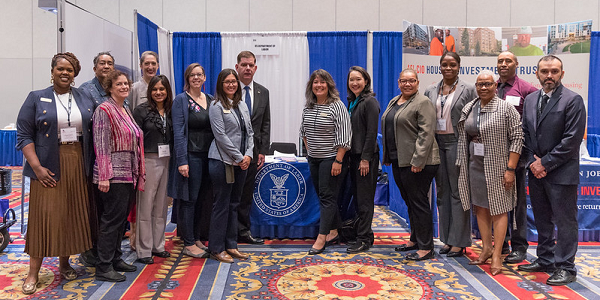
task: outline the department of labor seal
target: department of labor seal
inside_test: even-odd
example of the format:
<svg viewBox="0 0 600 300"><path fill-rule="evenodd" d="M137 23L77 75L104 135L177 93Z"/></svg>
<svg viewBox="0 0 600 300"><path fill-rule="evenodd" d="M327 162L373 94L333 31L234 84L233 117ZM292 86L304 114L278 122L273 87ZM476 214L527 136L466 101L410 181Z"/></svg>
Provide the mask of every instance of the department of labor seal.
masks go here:
<svg viewBox="0 0 600 300"><path fill-rule="evenodd" d="M275 217L284 217L292 214L298 210L304 201L306 194L306 183L304 177L298 169L292 165L287 163L271 163L260 169L256 177L255 186L256 186L253 198L256 205L263 213Z"/></svg>

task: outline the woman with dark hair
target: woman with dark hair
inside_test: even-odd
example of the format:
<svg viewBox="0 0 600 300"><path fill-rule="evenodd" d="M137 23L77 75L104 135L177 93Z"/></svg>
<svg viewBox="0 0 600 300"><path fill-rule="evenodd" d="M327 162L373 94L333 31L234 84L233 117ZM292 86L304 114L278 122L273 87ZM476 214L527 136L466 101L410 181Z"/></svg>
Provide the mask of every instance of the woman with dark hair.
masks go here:
<svg viewBox="0 0 600 300"><path fill-rule="evenodd" d="M440 163L438 148L434 135L436 120L434 106L428 98L418 93L419 82L416 71L409 69L405 69L400 74L398 84L402 94L395 97L391 100L382 116L383 150L383 163L387 165L391 164L394 178L408 209L411 233L409 242L396 247L396 251L401 251L418 250L406 256L407 259L419 261L434 258L433 243L433 226L432 213L428 196L431 183Z"/></svg>
<svg viewBox="0 0 600 300"><path fill-rule="evenodd" d="M221 262L232 263L234 258L247 259L250 255L240 252L237 248L238 221L237 210L239 205L247 171L253 155L253 131L248 108L242 100L238 74L232 69L224 69L218 74L215 100L211 105L209 110L211 127L214 135L214 139L209 149L209 171L213 185L214 199L209 238L209 250L213 258Z"/></svg>
<svg viewBox="0 0 600 300"><path fill-rule="evenodd" d="M204 68L199 63L192 63L186 69L184 73L185 82L184 87L184 92L176 96L173 103L172 118L173 123L174 153L173 179L169 187L169 196L174 197L174 207L177 206L177 223L184 245L183 254L197 258L207 258L209 255L205 246L201 240L201 233L209 231L200 224L208 224L207 220L211 207L209 191L208 160L209 147L214 138L209 117L209 106L213 99L212 96L201 91L206 79Z"/></svg>
<svg viewBox="0 0 600 300"><path fill-rule="evenodd" d="M437 123L435 135L440 151L440 166L436 174L437 200L439 215L439 228L440 240L445 245L439 250L439 254L445 254L449 257L456 257L461 256L465 253L465 249L471 245L471 225L470 212L463 211L458 189L458 169L456 162L458 135L457 125L464 105L477 97L474 86L459 79L458 75L461 61L460 56L453 52L445 52L440 59L440 67L443 77L441 81L428 87L424 93L432 102L435 106Z"/></svg>
<svg viewBox="0 0 600 300"><path fill-rule="evenodd" d="M67 280L77 279L77 272L69 265L69 256L86 251L92 247L89 219L89 209L88 178L93 160L92 136L90 132L94 103L87 93L74 87L74 78L78 75L81 68L78 59L70 52L55 54L51 62L51 86L45 89L30 92L19 112L17 119L17 149L22 150L26 160L22 174L31 178L30 188L29 211L25 249L30 256L29 272L22 287L23 294L33 294L37 289L39 281L38 275L44 257L59 257L59 271L61 276Z"/></svg>
<svg viewBox="0 0 600 300"><path fill-rule="evenodd" d="M357 242L347 248L347 253L359 253L367 250L373 245L374 237L371 226L374 210L374 200L377 180L379 161L379 150L377 142L378 126L380 107L371 87L371 77L364 68L357 66L352 66L348 74L347 84L348 94L348 108L352 129L352 146L350 150L350 173L352 181L352 190L356 205L357 217Z"/></svg>
<svg viewBox="0 0 600 300"><path fill-rule="evenodd" d="M350 146L352 135L350 120L347 109L341 101L332 76L326 70L320 69L312 73L307 84L305 95L306 99L306 104L303 112L300 133L308 153L308 161L312 180L320 202L320 218L319 235L307 254L314 255L322 253L327 246L339 241L338 229L340 225L340 218L337 201L342 179L339 175L342 171L344 157Z"/></svg>
<svg viewBox="0 0 600 300"><path fill-rule="evenodd" d="M136 123L130 110L124 103L130 91L131 83L126 74L118 70L114 70L107 75L103 83L105 91L111 97L96 109L93 118L94 148L96 155L96 160L93 172L93 182L99 187L99 204L101 208L99 223L99 235L97 244L99 261L96 267L96 279L102 281L109 281L114 282L125 281L127 277L117 272L134 272L137 268L124 262L121 258L121 242L131 202L135 201L135 190L144 191L145 177L144 148L144 138L142 130Z"/></svg>
<svg viewBox="0 0 600 300"><path fill-rule="evenodd" d="M172 92L168 78L164 75L157 75L150 80L147 91L147 101L137 106L133 113L133 117L144 133L144 152L146 171L146 181L145 190L138 192L136 206L137 213L136 218L136 252L139 261L145 264L153 264L152 255L164 258L171 256L164 248L165 241L164 237L168 205L167 196L167 186L169 175L169 169L170 155L173 144L173 134L171 118Z"/></svg>

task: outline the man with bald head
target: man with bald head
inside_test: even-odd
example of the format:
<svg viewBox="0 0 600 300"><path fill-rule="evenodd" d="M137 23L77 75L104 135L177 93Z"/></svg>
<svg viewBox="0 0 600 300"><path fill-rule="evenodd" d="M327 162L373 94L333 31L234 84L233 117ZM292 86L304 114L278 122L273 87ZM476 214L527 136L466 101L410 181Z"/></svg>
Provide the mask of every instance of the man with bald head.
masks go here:
<svg viewBox="0 0 600 300"><path fill-rule="evenodd" d="M503 252L508 253L509 249L508 242L510 239L512 251L505 259L506 263L519 263L525 259L528 247L527 236L527 214L526 199L525 178L526 174L525 163L525 156L521 156L516 169L517 204L512 213L509 214L510 221L508 227L506 238L503 247ZM523 106L526 96L537 90L532 85L517 76L518 61L517 56L510 52L506 51L498 55L497 64L497 68L499 76L497 92L498 97L513 104L522 117L523 111ZM516 222L516 229L512 226Z"/></svg>

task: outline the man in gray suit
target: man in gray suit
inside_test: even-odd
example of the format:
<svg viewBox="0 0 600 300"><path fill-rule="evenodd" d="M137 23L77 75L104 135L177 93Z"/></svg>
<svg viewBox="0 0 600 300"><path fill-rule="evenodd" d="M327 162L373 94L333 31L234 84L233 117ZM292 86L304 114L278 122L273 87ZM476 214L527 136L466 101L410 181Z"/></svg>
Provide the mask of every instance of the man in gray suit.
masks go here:
<svg viewBox="0 0 600 300"><path fill-rule="evenodd" d="M523 112L523 126L525 138L525 153L529 170L529 183L531 204L538 233L537 259L533 263L518 266L519 271L534 272L554 272L545 283L549 285L564 285L576 281L576 269L574 263L578 241L577 189L579 182L579 151L586 125L586 113L582 97L560 84L564 74L561 60L553 55L546 55L539 60L536 75L543 88L526 96ZM553 238L555 225L557 229L556 239Z"/></svg>
<svg viewBox="0 0 600 300"><path fill-rule="evenodd" d="M238 241L253 244L263 244L265 240L253 237L250 231L250 210L253 201L254 183L257 172L263 165L265 160L265 155L269 151L270 143L270 117L269 90L263 86L253 81L253 77L257 69L255 55L249 51L243 51L238 54L237 59L236 70L240 79L240 84L242 91L242 99L247 105L250 112L250 116L254 134L254 146L253 157L247 172L246 180L244 185L241 202L238 211Z"/></svg>

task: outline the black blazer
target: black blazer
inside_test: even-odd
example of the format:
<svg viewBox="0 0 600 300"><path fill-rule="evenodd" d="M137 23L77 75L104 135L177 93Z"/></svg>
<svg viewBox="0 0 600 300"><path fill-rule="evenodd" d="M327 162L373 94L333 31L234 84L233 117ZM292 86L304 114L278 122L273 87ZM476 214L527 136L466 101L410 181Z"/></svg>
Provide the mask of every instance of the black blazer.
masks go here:
<svg viewBox="0 0 600 300"><path fill-rule="evenodd" d="M252 161L256 162L258 158L258 154L266 155L269 151L270 143L270 107L269 90L256 82L254 82L253 101L251 117L251 121L254 133L254 142L253 157Z"/></svg>
<svg viewBox="0 0 600 300"><path fill-rule="evenodd" d="M553 184L574 185L579 184L579 152L586 125L586 113L584 103L581 96L560 84L553 93L539 119L537 119L537 109L542 89L532 93L525 98L523 110L523 125L525 140L525 147L524 152L527 157L527 167L534 161L534 154L541 158L541 163L545 167L547 175L544 179Z"/></svg>
<svg viewBox="0 0 600 300"><path fill-rule="evenodd" d="M351 154L360 154L362 159L370 161L373 158L374 154L379 152L377 141L378 127L380 107L378 101L372 96L368 96L359 98L358 102L354 108L350 118L352 129Z"/></svg>
<svg viewBox="0 0 600 300"><path fill-rule="evenodd" d="M163 135L163 122L159 115L156 111L151 110L150 106L147 101L136 107L133 112L133 116L139 127L143 130L144 136L144 153L158 153L158 144L169 144L172 151L173 141L173 133L172 120L170 114L170 112L165 115L166 121L166 128Z"/></svg>

